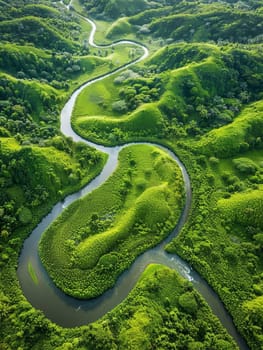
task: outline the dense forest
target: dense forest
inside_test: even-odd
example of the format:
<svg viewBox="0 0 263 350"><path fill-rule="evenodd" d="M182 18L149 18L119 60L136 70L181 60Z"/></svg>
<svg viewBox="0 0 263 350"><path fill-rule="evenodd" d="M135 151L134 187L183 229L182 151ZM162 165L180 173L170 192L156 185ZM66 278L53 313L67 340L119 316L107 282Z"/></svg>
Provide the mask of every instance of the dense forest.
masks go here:
<svg viewBox="0 0 263 350"><path fill-rule="evenodd" d="M25 240L40 221L58 201L63 200L67 194L76 192L100 173L107 160L107 156L82 142L75 142L60 132L60 111L73 91L86 81L102 75L140 56L141 52L130 44L113 47L92 47L87 40L91 27L83 16L94 18L98 27L95 42L106 44L126 38L147 45L150 55L144 60L83 89L77 99L72 116L72 127L80 136L97 143L111 146L134 142L153 142L170 148L185 165L191 179L192 203L188 220L179 234L165 248L171 255L176 253L190 264L209 284L220 297L249 348L255 350L263 348L263 46L263 2L259 0L240 1L120 0L77 0L61 2L45 0L15 0L11 2L0 1L0 240L0 349L57 349L238 349L237 345L190 282L168 267L154 264L147 267L132 291L123 302L96 322L73 328L64 328L50 321L41 310L35 309L24 296L17 277L18 260ZM39 254L46 269L56 284L68 294L80 298L95 297L113 286L120 273L129 267L136 257L165 238L178 221L185 199L182 176L177 166L165 152L154 146L128 146L120 154L118 167L109 180L88 197L73 203L44 234L40 243ZM30 276L36 280L32 266L28 265Z"/></svg>

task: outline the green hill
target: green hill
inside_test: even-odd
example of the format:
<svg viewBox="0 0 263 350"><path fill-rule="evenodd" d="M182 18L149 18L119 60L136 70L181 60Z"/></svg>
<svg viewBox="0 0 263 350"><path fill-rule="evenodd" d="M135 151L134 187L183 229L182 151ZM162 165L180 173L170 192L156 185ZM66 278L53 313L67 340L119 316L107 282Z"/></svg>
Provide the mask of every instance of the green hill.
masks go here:
<svg viewBox="0 0 263 350"><path fill-rule="evenodd" d="M38 18L31 16L0 22L0 39L3 41L16 42L14 43L25 44L31 43L38 47L43 47L49 49L72 51L74 46L74 44L68 40L62 37L62 35L53 29Z"/></svg>
<svg viewBox="0 0 263 350"><path fill-rule="evenodd" d="M263 159L262 143L263 87L262 25L263 7L261 0L195 1L165 0L152 1L140 0L73 0L69 11L60 1L0 0L0 293L0 349L43 349L47 350L82 349L210 349L237 349L235 345L211 314L191 283L178 278L177 274L161 266L149 266L134 290L124 302L97 322L69 329L54 324L26 300L19 285L16 270L24 240L54 203L80 188L100 171L106 157L81 143L76 144L60 133L59 122L60 110L73 90L88 80L113 70L142 54L142 50L127 44L104 48L92 48L87 40L91 27L75 11L97 19L98 29L95 40L98 44L126 38L140 42L149 47L149 58L84 89L77 100L72 123L76 131L91 140L109 145L115 145L129 141L150 141L165 145L177 154L186 167L191 179L192 201L188 219L180 233L166 249L179 255L198 271L220 297L251 350L263 349L262 333L263 259L262 209ZM75 203L48 229L41 243L40 254L50 275L63 290L80 298L97 296L115 284L117 276L128 267L139 254L161 241L174 227L183 206L184 192L180 170L165 152L150 145L126 147L120 154L118 169L105 184L85 198ZM35 283L38 279L30 261L26 267Z"/></svg>
<svg viewBox="0 0 263 350"><path fill-rule="evenodd" d="M92 14L94 14L98 17L99 14L107 18L115 19L121 16L130 15L137 13L144 10L150 6L147 1L143 0L114 0L109 2L104 0L100 0L96 1L93 0L88 2L84 0L80 0L86 10Z"/></svg>
<svg viewBox="0 0 263 350"><path fill-rule="evenodd" d="M163 17L154 21L149 27L150 31L156 36L160 36L164 38L172 38L175 40L183 40L192 42L213 40L215 41L224 40L232 42L246 42L252 40L263 33L261 26L263 15L249 12L241 12L225 9L225 11L219 10L198 14L200 15L185 13L187 14L180 14Z"/></svg>
<svg viewBox="0 0 263 350"><path fill-rule="evenodd" d="M121 272L128 268L138 255L159 242L171 232L179 217L184 201L184 191L181 173L176 163L163 151L153 146L147 145L135 145L124 148L120 153L118 168L102 186L83 198L73 203L44 234L41 239L39 252L43 263L57 285L68 294L81 298L91 298L99 295L109 288L113 286Z"/></svg>
<svg viewBox="0 0 263 350"><path fill-rule="evenodd" d="M210 132L201 139L198 145L202 153L209 155L215 155L221 157L229 157L243 152L251 148L262 146L263 128L263 101L259 101L259 102L252 104L244 109L234 121L228 125Z"/></svg>
<svg viewBox="0 0 263 350"><path fill-rule="evenodd" d="M1 174L0 178L2 190L1 195L0 204L3 211L1 215L1 231L7 231L11 237L16 236L15 231L21 229L20 225L30 224L30 227L34 226L45 212L49 210L50 206L63 197L68 193L72 192L81 186L100 171L104 159L98 152L91 149L84 145L76 144L73 148L70 141L58 136L50 140L46 147L33 146L22 146L12 137L0 137L1 163ZM24 212L28 219L22 217Z"/></svg>

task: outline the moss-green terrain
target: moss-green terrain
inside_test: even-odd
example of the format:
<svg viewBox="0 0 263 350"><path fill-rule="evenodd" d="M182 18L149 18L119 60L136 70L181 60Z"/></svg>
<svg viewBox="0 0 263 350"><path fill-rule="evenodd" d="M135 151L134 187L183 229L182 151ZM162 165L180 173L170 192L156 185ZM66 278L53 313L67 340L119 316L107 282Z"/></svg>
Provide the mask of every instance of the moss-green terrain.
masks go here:
<svg viewBox="0 0 263 350"><path fill-rule="evenodd" d="M263 97L262 21L263 5L261 0L235 1L179 1L175 0L143 1L104 0L96 1L73 0L70 12L58 1L42 0L38 2L17 0L6 2L0 0L0 239L0 348L5 350L22 349L154 349L237 349L235 345L189 282L181 279L176 273L163 266L150 266L143 274L137 285L124 302L97 322L74 329L63 329L47 319L42 312L33 308L23 295L16 274L19 255L25 239L36 225L58 200L77 190L99 173L106 161L105 155L62 135L59 130L59 112L71 93L85 81L115 69L139 56L140 52L129 45L121 45L114 48L92 48L87 41L91 26L75 12L94 17L98 24L97 42L106 43L126 37L143 43L151 49L147 59L83 90L74 109L73 128L84 137L108 146L133 141L151 141L168 146L180 157L190 175L193 199L189 218L183 230L166 248L170 253L177 253L202 275L221 298L239 331L252 350L263 349L263 270L262 259L263 137L262 133ZM161 148L137 145L124 148L120 154L118 169L103 186L67 209L48 230L41 242L40 253L49 274L62 289L81 298L98 295L113 285L118 275L131 264L135 257L167 236L177 222L184 199L182 180L178 167ZM30 261L27 268L34 282L39 283ZM86 216L80 209L81 205L86 208Z"/></svg>
<svg viewBox="0 0 263 350"><path fill-rule="evenodd" d="M129 348L138 350L155 348L160 349L166 349L175 348L182 349L186 347L190 349L237 349L236 345L222 327L219 321L210 311L203 298L194 290L189 282L179 276L177 272L160 265L149 265L143 273L135 287L126 300L117 307L93 326L88 328L86 340L88 346L96 348L98 343L103 343L104 348L109 349L125 349Z"/></svg>
<svg viewBox="0 0 263 350"><path fill-rule="evenodd" d="M43 147L27 145L23 146L19 145L18 141L11 137L4 137L0 138L1 155L1 177L0 177L2 189L1 194L1 236L6 243L11 238L15 230L24 231L38 222L43 214L49 210L52 204L61 199L67 194L72 192L81 187L99 173L106 160L105 156L81 143L73 146L72 142L64 140L60 135L53 138L49 145Z"/></svg>
<svg viewBox="0 0 263 350"><path fill-rule="evenodd" d="M137 256L149 248L157 244L169 234L175 226L184 205L184 188L181 171L175 162L161 150L153 146L145 145L133 145L125 148L120 152L118 168L105 184L82 199L76 202L46 231L41 240L40 247L40 256L47 270L57 285L67 293L81 298L94 297L100 294L115 283L117 276L131 264Z"/></svg>

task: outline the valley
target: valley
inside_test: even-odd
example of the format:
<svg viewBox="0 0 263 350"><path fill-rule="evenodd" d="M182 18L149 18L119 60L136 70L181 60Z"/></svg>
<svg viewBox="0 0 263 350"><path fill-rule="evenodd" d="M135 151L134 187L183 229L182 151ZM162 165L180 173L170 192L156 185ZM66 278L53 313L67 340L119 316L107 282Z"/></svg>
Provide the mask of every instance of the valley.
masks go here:
<svg viewBox="0 0 263 350"><path fill-rule="evenodd" d="M21 0L16 0L14 6L1 2L3 9L0 19L0 149L1 155L0 242L0 320L1 348L6 349L193 349L258 349L262 348L263 306L262 225L263 179L262 126L262 89L263 69L261 24L263 5L261 1L236 2L140 1L127 9L120 0L107 4L103 1L74 1L65 5L58 2L52 7L49 1L26 4ZM137 270L131 285L109 313L99 313L96 319L62 327L45 317L44 304L35 309L23 294L24 284L39 286L44 281L35 266L39 263L59 288L75 298L75 314L85 307L81 300L100 296L107 290L106 299L119 276L153 247L153 252L147 263ZM202 276L221 299L240 334L240 340L231 338L198 291L198 285L191 276L191 269ZM19 257L25 240L56 203L56 215L50 214L50 225L34 248L38 261ZM185 265L169 263L175 259L183 259L189 271L180 278L176 270ZM95 184L90 194L80 189L90 182ZM24 264L21 284L20 263L23 259ZM162 249L164 256L158 259L158 249ZM95 19L95 28L87 18ZM184 172L189 175L188 188ZM84 198L78 199L74 193L79 193ZM182 222L182 213L189 206ZM170 235L177 225L176 235Z"/></svg>

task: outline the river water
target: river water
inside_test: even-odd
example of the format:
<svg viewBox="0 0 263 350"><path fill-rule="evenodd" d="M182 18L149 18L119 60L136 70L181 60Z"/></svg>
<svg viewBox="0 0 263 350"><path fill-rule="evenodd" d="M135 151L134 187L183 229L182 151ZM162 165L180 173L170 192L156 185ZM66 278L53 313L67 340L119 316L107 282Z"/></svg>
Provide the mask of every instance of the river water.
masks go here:
<svg viewBox="0 0 263 350"><path fill-rule="evenodd" d="M112 173L116 169L120 150L128 145L112 147L105 147L85 140L75 133L71 126L71 116L76 99L80 92L87 86L95 83L144 59L148 56L148 49L142 45L125 40L108 46L131 44L141 48L143 53L141 57L114 71L87 82L74 92L64 107L61 113L61 132L75 141L81 141L103 152L108 154L108 160L102 171L97 177L81 190L65 198L63 202L57 203L52 210L39 224L25 241L19 260L19 264L17 272L19 281L24 294L28 300L34 307L43 311L47 318L64 327L77 327L95 321L121 303L135 285L146 266L151 263L160 263L178 271L183 277L187 278L202 295L220 320L223 325L236 341L240 349L248 349L247 345L237 331L229 314L216 294L203 278L178 256L169 254L164 251L164 247L174 236L178 234L187 219L191 204L191 189L189 177L184 166L176 156L169 150L161 146L158 146L170 154L180 167L185 182L186 198L185 206L178 223L173 232L161 243L154 248L149 250L137 258L131 267L120 276L113 288L97 298L90 300L79 300L66 295L54 285L43 266L38 255L38 246L41 235L46 229L68 205L100 186ZM97 27L91 20L85 19L93 26L89 39L89 44L98 47L94 42L94 35ZM38 279L38 284L34 283L28 271L29 262L34 270Z"/></svg>

